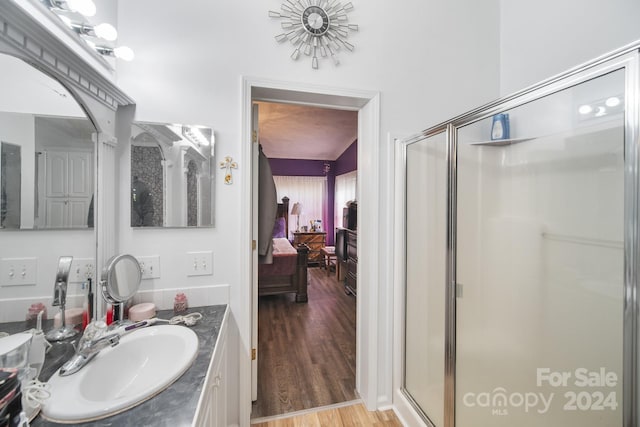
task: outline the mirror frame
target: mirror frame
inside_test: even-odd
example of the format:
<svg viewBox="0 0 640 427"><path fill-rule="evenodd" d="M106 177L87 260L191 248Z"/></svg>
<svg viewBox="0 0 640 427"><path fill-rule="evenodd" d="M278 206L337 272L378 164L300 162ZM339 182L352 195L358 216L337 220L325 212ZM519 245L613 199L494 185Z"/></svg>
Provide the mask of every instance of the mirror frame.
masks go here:
<svg viewBox="0 0 640 427"><path fill-rule="evenodd" d="M121 254L111 258L103 270L101 275L100 286L103 298L108 302L113 304L124 303L133 297L139 290L142 278L142 273L140 265L136 258L128 254ZM125 262L126 261L133 262L133 266L136 268L137 278L133 279L136 283L132 292L126 296L122 296L119 292L116 292L115 286L117 286L118 280L116 276L117 272L116 268L119 263Z"/></svg>

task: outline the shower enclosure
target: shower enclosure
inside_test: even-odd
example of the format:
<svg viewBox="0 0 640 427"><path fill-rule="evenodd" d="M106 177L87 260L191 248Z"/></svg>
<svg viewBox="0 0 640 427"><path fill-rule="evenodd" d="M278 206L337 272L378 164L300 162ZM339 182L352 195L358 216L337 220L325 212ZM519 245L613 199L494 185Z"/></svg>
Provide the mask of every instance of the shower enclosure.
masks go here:
<svg viewBox="0 0 640 427"><path fill-rule="evenodd" d="M638 112L638 45L627 47L516 94L463 115L399 142L404 168L404 312L403 393L429 426L638 426L638 314L637 310L639 230Z"/></svg>

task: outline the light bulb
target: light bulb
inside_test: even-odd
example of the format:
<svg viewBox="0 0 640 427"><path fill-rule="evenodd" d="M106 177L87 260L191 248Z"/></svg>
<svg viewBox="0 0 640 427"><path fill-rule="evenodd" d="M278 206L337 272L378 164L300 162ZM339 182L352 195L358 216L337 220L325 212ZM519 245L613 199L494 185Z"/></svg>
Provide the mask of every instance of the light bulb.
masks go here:
<svg viewBox="0 0 640 427"><path fill-rule="evenodd" d="M611 107L615 107L619 105L620 103L620 99L617 97L611 97L607 99L606 98L605 104L606 106Z"/></svg>
<svg viewBox="0 0 640 427"><path fill-rule="evenodd" d="M580 114L586 115L587 114L591 113L593 110L591 106L586 104L581 106L580 106L578 110Z"/></svg>
<svg viewBox="0 0 640 427"><path fill-rule="evenodd" d="M95 32L96 36L108 41L115 41L117 38L117 30L111 25L107 23L102 23L95 26L92 30Z"/></svg>
<svg viewBox="0 0 640 427"><path fill-rule="evenodd" d="M80 13L85 16L94 16L96 12L96 6L92 0L66 0L67 5L71 11Z"/></svg>
<svg viewBox="0 0 640 427"><path fill-rule="evenodd" d="M133 50L126 46L121 46L113 49L113 52L116 57L123 60L127 61L131 61L134 59L135 55L133 51Z"/></svg>

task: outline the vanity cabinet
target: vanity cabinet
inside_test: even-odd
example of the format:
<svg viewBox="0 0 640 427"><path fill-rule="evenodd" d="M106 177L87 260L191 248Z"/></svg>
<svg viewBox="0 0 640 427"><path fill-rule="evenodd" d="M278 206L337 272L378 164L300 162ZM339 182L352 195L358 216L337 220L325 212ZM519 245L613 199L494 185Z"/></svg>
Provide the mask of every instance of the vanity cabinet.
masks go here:
<svg viewBox="0 0 640 427"><path fill-rule="evenodd" d="M202 393L198 405L198 409L194 418L193 426L222 427L227 427L227 379L226 375L227 369L227 330L228 310L225 315L220 329L215 347L207 373Z"/></svg>

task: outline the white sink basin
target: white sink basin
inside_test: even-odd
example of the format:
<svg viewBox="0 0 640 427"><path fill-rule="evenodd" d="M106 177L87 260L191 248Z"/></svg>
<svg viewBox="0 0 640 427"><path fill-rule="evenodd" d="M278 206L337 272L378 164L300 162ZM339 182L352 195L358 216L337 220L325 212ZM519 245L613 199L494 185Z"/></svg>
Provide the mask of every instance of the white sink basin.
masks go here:
<svg viewBox="0 0 640 427"><path fill-rule="evenodd" d="M62 377L56 372L49 381L51 388L51 397L45 401L41 412L45 417L53 421L68 423L90 421L110 416L128 409L147 400L163 390L180 377L191 365L197 355L198 345L197 335L187 327L171 325L161 325L140 329L122 337L118 345L101 351L97 356L78 372L69 376Z"/></svg>

